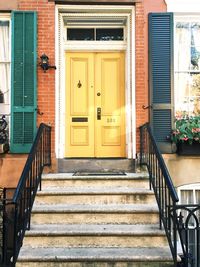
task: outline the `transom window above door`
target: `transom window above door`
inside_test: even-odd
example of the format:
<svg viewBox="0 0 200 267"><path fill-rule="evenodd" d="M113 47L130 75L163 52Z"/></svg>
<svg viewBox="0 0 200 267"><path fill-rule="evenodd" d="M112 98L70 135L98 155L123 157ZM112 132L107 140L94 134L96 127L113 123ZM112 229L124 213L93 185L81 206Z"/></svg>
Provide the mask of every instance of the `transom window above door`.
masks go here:
<svg viewBox="0 0 200 267"><path fill-rule="evenodd" d="M123 41L124 39L124 32L123 28L67 28L67 40L73 40L96 41Z"/></svg>
<svg viewBox="0 0 200 267"><path fill-rule="evenodd" d="M81 17L83 16L75 16L70 14L63 18L66 31L65 35L66 41L118 41L122 41L122 42L126 40L126 20L123 16L121 17L117 17L113 18L109 16L104 17L99 14L97 15L93 14L93 17L87 16Z"/></svg>

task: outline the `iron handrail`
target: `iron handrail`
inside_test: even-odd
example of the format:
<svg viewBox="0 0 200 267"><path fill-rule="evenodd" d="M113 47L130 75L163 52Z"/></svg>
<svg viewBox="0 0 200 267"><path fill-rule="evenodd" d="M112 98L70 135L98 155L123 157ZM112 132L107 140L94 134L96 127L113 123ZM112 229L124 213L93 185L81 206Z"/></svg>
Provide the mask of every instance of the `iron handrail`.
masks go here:
<svg viewBox="0 0 200 267"><path fill-rule="evenodd" d="M149 123L146 123L140 127L140 165L146 165L149 173L150 183L150 187L154 187L153 188L159 209L160 228L164 227L174 262L174 266L187 267L200 267L200 204L179 204L179 199L171 178L163 158L158 148ZM194 244L190 245L190 237L194 235ZM178 255L181 260L177 262ZM178 243L179 247L180 251L178 251Z"/></svg>
<svg viewBox="0 0 200 267"><path fill-rule="evenodd" d="M16 189L4 189L3 214L4 212L3 221L3 231L4 235L3 242L3 255L1 258L2 266L15 266L21 246L22 246L25 231L30 229L31 211L37 191L39 185L41 190L41 177L44 167L51 165L51 127L43 123L41 123L27 159L23 170Z"/></svg>
<svg viewBox="0 0 200 267"><path fill-rule="evenodd" d="M171 178L166 166L163 158L159 150L152 132L150 125L147 123L140 127L140 165L146 165L149 173L150 181L150 187L153 188L159 209L160 228L164 227L173 258L175 267L177 265L177 237L176 210L175 208L176 204L179 200L176 190L174 186Z"/></svg>

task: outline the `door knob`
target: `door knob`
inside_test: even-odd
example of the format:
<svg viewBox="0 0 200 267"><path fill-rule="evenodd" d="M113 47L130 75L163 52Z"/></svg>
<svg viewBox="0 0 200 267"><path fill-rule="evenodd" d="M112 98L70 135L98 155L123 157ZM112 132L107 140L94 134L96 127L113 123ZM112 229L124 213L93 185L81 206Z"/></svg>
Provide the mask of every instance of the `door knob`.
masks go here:
<svg viewBox="0 0 200 267"><path fill-rule="evenodd" d="M100 96L102 94L99 92L98 91L97 96Z"/></svg>

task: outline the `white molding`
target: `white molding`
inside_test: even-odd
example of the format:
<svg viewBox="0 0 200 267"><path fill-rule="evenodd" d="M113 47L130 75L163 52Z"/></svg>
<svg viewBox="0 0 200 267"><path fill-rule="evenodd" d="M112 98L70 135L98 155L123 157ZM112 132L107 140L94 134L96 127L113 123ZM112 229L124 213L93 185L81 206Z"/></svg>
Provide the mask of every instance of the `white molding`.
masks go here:
<svg viewBox="0 0 200 267"><path fill-rule="evenodd" d="M191 13L195 13L200 12L200 1L198 0L165 0L167 7L167 11L170 12L175 12L179 13L182 12Z"/></svg>
<svg viewBox="0 0 200 267"><path fill-rule="evenodd" d="M178 191L183 190L191 190L195 189L196 190L200 190L200 183L196 182L198 183L186 184L188 185L182 185L178 187L177 186L177 190L180 190Z"/></svg>
<svg viewBox="0 0 200 267"><path fill-rule="evenodd" d="M125 44L121 42L117 43L118 42L110 42L102 44L102 42L97 42L97 41L92 42L88 41L88 42L71 41L67 43L64 46L65 51L80 51L78 50L85 51L89 51L87 50L94 51L111 50L113 51L126 50L126 44ZM89 46L89 50L88 48Z"/></svg>
<svg viewBox="0 0 200 267"><path fill-rule="evenodd" d="M0 13L0 19L3 20L10 20L11 17L11 13Z"/></svg>
<svg viewBox="0 0 200 267"><path fill-rule="evenodd" d="M8 94L8 97L9 99L7 103L2 103L0 109L0 117L1 115L5 115L8 117L6 118L10 117L11 113L11 48L12 50L11 45L11 13L0 13L0 20L3 21L8 21L9 23L9 44L10 48L9 53L9 61L1 61L1 63L8 63L10 66L10 82L9 87L7 92L6 90L6 94ZM9 130L9 137L10 135L10 130L11 128L9 124L8 126ZM10 120L8 118L8 123L10 124Z"/></svg>
<svg viewBox="0 0 200 267"><path fill-rule="evenodd" d="M54 147L55 145L55 150L56 158L60 157L59 156L59 139L60 141L59 134L59 96L59 75L55 75L55 118L56 116L55 123L55 142ZM59 13L57 7L55 9L55 18L58 18L56 19L55 20L55 63L57 67L58 70L59 66Z"/></svg>
<svg viewBox="0 0 200 267"><path fill-rule="evenodd" d="M136 91L135 74L135 10L132 9L132 46L132 69L131 73L132 77L132 108L131 106L132 114L132 154L133 152L132 158L136 158Z"/></svg>
<svg viewBox="0 0 200 267"><path fill-rule="evenodd" d="M127 44L123 41L100 42L96 41L91 41L86 43L86 41L66 41L62 39L61 49L59 46L59 41L56 42L56 49L57 65L59 65L59 58L61 64L57 70L56 75L56 139L56 158L64 158L65 136L65 130L66 128L64 124L66 115L65 112L65 79L59 79L59 77L65 77L65 51L106 51L122 51L122 50L126 51L126 120L127 124L126 133L127 138L126 142L127 146L126 153L128 158L135 158L136 152L136 131L135 127L136 123L135 120L136 116L135 105L135 24L135 10L133 6L85 6L70 6L56 5L56 17L58 22L59 17L63 17L70 11L76 11L80 15L78 12L85 12L91 16L94 16L94 13L100 16L103 12L110 16L115 16L119 17L122 16L126 18L129 23L131 15L132 30L127 37ZM58 23L56 23L56 37L58 41ZM130 25L128 25L127 33L130 32ZM61 98L62 103L58 103ZM132 58L129 57L131 53Z"/></svg>

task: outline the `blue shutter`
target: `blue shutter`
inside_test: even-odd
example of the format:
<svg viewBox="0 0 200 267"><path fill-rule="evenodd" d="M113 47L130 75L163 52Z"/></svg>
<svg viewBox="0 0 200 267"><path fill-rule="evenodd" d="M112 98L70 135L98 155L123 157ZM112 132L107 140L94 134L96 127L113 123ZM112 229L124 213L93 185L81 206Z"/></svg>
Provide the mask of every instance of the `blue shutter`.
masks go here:
<svg viewBox="0 0 200 267"><path fill-rule="evenodd" d="M173 86L174 82L173 75L174 77L173 56L173 13L150 13L149 16L149 82L150 92L151 110L150 119L154 134L157 142L162 153L172 153L172 147L171 142L167 141L167 136L169 136L171 131L173 118Z"/></svg>
<svg viewBox="0 0 200 267"><path fill-rule="evenodd" d="M11 147L10 149L12 153L28 153L33 142L36 131L36 111L37 105L36 101L37 91L37 17L36 12L28 11L27 12L21 11L14 11L12 14L12 46L11 77Z"/></svg>

